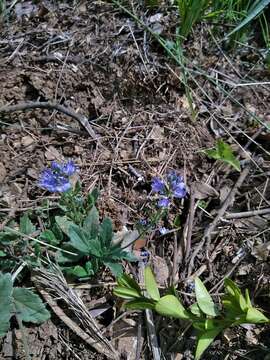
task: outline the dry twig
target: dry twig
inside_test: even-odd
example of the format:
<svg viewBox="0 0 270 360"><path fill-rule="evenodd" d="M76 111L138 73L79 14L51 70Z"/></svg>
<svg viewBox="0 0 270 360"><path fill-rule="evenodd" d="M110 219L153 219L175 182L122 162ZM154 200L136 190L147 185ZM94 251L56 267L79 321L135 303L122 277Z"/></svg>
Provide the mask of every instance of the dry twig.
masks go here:
<svg viewBox="0 0 270 360"><path fill-rule="evenodd" d="M51 110L55 110L60 112L75 119L76 120L85 128L88 133L94 140L98 140L98 137L96 133L92 127L89 123L89 120L85 116L78 113L72 109L62 105L55 102L42 102L36 101L34 102L24 102L14 105L6 105L1 107L0 109L0 113L9 113L13 112L39 108L44 109Z"/></svg>

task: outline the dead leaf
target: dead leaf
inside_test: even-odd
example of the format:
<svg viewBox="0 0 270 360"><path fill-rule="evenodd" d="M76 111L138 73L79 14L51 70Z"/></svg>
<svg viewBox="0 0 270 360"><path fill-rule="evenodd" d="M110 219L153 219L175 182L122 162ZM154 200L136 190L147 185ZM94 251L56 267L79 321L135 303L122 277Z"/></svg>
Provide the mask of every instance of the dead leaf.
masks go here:
<svg viewBox="0 0 270 360"><path fill-rule="evenodd" d="M197 182L192 183L192 188L194 195L195 198L200 200L209 198L210 197L219 197L219 193L211 186L205 183L199 181L195 181Z"/></svg>
<svg viewBox="0 0 270 360"><path fill-rule="evenodd" d="M266 261L269 255L270 247L270 241L263 244L258 245L254 247L251 253L254 256L258 259L264 261Z"/></svg>
<svg viewBox="0 0 270 360"><path fill-rule="evenodd" d="M26 147L30 145L35 141L32 137L28 135L28 136L23 137L21 140L21 144Z"/></svg>
<svg viewBox="0 0 270 360"><path fill-rule="evenodd" d="M158 284L162 286L166 286L168 283L169 273L169 269L167 263L165 259L158 256L154 256L152 260L153 268L154 272L156 276L156 280Z"/></svg>
<svg viewBox="0 0 270 360"><path fill-rule="evenodd" d="M47 160L51 161L54 160L58 160L58 161L62 159L62 157L58 150L53 146L51 146L53 145L49 146L45 152L45 156Z"/></svg>

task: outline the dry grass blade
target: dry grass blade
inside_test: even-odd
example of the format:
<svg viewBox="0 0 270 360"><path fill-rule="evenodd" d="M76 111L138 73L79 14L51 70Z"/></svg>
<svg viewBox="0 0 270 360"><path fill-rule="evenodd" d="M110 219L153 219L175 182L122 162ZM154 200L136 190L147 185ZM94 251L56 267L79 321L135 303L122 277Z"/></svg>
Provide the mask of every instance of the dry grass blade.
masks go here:
<svg viewBox="0 0 270 360"><path fill-rule="evenodd" d="M110 359L119 359L119 356L117 352L105 336L103 336L96 322L87 309L78 294L72 289L68 285L60 269L54 265L51 264L50 270L42 269L37 270L33 279L35 284L42 295L52 308L56 315L60 317L62 321L80 337L97 351L105 355ZM81 327L71 320L57 304L52 296L59 298L66 302L69 308L74 314L80 323Z"/></svg>

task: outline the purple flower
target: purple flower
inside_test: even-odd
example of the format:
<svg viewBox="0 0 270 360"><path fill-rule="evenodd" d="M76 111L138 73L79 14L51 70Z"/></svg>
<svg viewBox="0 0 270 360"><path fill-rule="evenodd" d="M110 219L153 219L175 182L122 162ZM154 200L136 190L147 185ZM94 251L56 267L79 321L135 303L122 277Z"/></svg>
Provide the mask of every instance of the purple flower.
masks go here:
<svg viewBox="0 0 270 360"><path fill-rule="evenodd" d="M70 161L64 164L58 163L54 161L51 165L51 167L44 170L41 174L39 181L39 186L51 192L64 192L68 191L71 187L70 180L69 182L69 177L75 173L76 169L74 163Z"/></svg>
<svg viewBox="0 0 270 360"><path fill-rule="evenodd" d="M186 187L182 176L176 175L178 174L174 171L171 171L167 176L168 184L169 182L169 187L172 192L172 195L176 198L183 198L186 196L187 190L186 192Z"/></svg>
<svg viewBox="0 0 270 360"><path fill-rule="evenodd" d="M169 230L168 229L164 227L160 227L159 230L160 234L163 235L167 234Z"/></svg>
<svg viewBox="0 0 270 360"><path fill-rule="evenodd" d="M159 199L158 204L157 203L158 207L168 208L166 207L168 207L170 203L170 199L168 197L164 197L164 198Z"/></svg>
<svg viewBox="0 0 270 360"><path fill-rule="evenodd" d="M156 177L154 178L153 178L151 186L152 187L152 191L158 193L163 194L165 189L165 183L162 181L163 180L157 177Z"/></svg>
<svg viewBox="0 0 270 360"><path fill-rule="evenodd" d="M76 171L76 167L73 161L69 161L62 167L62 171L65 175L69 176L72 176Z"/></svg>

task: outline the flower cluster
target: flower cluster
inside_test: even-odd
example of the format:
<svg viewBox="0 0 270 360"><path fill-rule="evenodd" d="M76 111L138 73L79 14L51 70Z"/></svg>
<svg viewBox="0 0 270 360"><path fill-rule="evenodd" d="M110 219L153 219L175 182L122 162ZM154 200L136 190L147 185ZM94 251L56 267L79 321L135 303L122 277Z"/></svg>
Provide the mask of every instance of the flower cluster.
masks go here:
<svg viewBox="0 0 270 360"><path fill-rule="evenodd" d="M46 168L41 174L39 181L39 186L51 192L64 192L68 191L71 187L70 178L76 171L76 167L72 160L62 164L54 161L52 163L50 168Z"/></svg>
<svg viewBox="0 0 270 360"><path fill-rule="evenodd" d="M173 198L177 198L180 199L185 197L187 193L186 187L182 176L177 175L176 171L172 171L167 174L165 181L159 177L155 177L152 182L152 191L160 195L158 202L158 207L164 208L168 208Z"/></svg>

